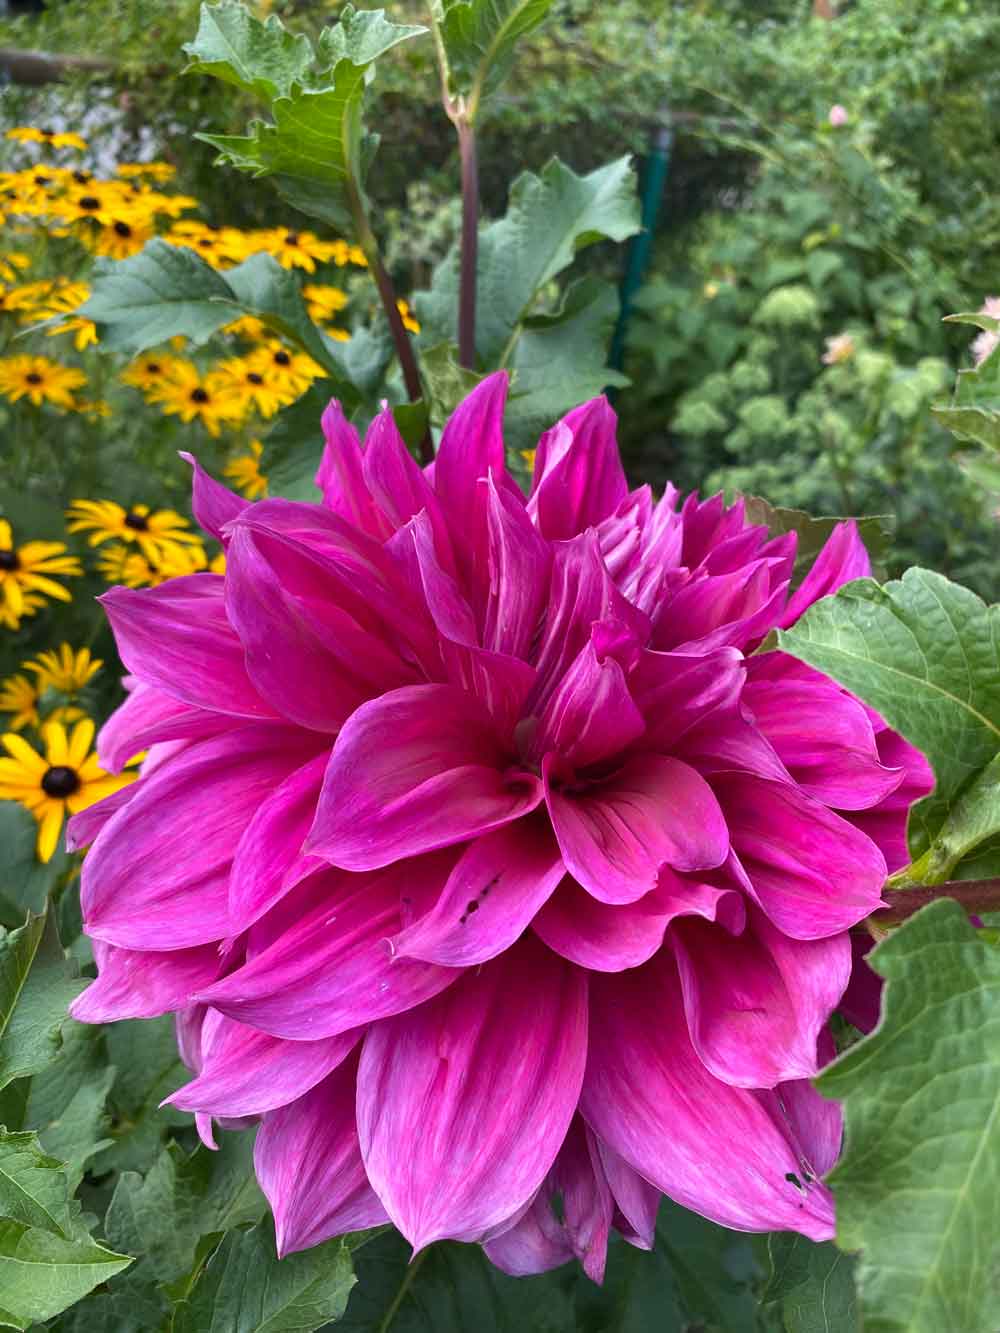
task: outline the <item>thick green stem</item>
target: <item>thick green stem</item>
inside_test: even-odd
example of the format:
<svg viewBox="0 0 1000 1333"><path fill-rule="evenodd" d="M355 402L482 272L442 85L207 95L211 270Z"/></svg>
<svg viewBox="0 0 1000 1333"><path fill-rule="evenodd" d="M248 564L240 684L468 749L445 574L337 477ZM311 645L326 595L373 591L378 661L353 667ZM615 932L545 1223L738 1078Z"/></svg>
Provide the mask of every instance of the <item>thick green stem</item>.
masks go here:
<svg viewBox="0 0 1000 1333"><path fill-rule="evenodd" d="M475 348L477 281L479 200L477 151L474 125L462 115L456 121L460 149L462 188L462 224L460 286L458 324L459 364L466 369L475 369Z"/></svg>

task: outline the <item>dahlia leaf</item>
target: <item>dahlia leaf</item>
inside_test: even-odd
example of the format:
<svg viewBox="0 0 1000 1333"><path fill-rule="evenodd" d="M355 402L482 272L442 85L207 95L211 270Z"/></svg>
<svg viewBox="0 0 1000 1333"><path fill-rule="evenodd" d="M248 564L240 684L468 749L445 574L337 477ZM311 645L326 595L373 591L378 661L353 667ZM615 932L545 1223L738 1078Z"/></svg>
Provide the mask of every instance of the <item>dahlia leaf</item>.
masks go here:
<svg viewBox="0 0 1000 1333"><path fill-rule="evenodd" d="M69 1204L69 1185L62 1162L44 1153L36 1134L32 1132L10 1133L0 1128L0 1217L11 1220L64 1237L70 1236L72 1227Z"/></svg>
<svg viewBox="0 0 1000 1333"><path fill-rule="evenodd" d="M552 0L444 0L441 33L447 57L452 86L455 91L471 99L473 115L482 94L492 91L505 77L511 66L518 41L532 32L541 24L551 7Z"/></svg>
<svg viewBox="0 0 1000 1333"><path fill-rule="evenodd" d="M54 918L29 915L24 927L0 935L0 1088L6 1087L12 1080L37 1073L54 1059L61 1045L61 1030L68 1005L85 984L75 975L76 967L67 961L57 935Z"/></svg>
<svg viewBox="0 0 1000 1333"><path fill-rule="evenodd" d="M181 49L191 58L183 72L208 74L266 100L289 95L294 84L302 84L314 58L312 47L306 35L290 33L275 14L262 21L258 19L241 3L225 0L218 5L202 4L196 38Z"/></svg>
<svg viewBox="0 0 1000 1333"><path fill-rule="evenodd" d="M843 521L843 517L816 517L801 510L774 506L761 497L751 496L746 499L746 516L749 523L767 525L772 537L778 537L790 531L796 532L798 537L792 580L793 588L799 584L837 525ZM894 535L896 517L887 513L854 518L863 542L876 567L885 558Z"/></svg>
<svg viewBox="0 0 1000 1333"><path fill-rule="evenodd" d="M175 1306L172 1333L201 1333L208 1328L214 1333L308 1333L343 1315L355 1279L351 1257L354 1250L365 1243L371 1233L362 1232L329 1241L315 1248L276 1259L274 1227L270 1219L248 1230L229 1231L197 1277L186 1299Z"/></svg>
<svg viewBox="0 0 1000 1333"><path fill-rule="evenodd" d="M509 363L508 346L542 287L570 265L578 251L601 239L624 240L640 229L635 175L627 155L581 177L557 158L550 159L539 176L525 171L512 183L506 216L483 227L479 234L476 353L483 368ZM459 249L455 245L435 271L429 291L416 294L417 312L423 328L422 341L428 345L456 341L459 276ZM571 391L561 397L560 412L578 401Z"/></svg>
<svg viewBox="0 0 1000 1333"><path fill-rule="evenodd" d="M977 366L959 371L951 405L932 408L937 419L960 439L977 442L995 451L1000 450L1000 346L996 346ZM960 316L955 318L961 322L976 323L987 332L996 333L997 321L985 316Z"/></svg>
<svg viewBox="0 0 1000 1333"><path fill-rule="evenodd" d="M42 912L49 892L69 866L69 857L61 845L48 863L39 862L36 855L38 823L25 807L14 801L0 801L0 923L15 929L24 919L26 912Z"/></svg>
<svg viewBox="0 0 1000 1333"><path fill-rule="evenodd" d="M772 1233L767 1240L772 1272L762 1297L764 1305L776 1304L779 1308L785 1333L859 1333L860 1326L853 1272L853 1260L829 1242L816 1244L801 1236L790 1233Z"/></svg>
<svg viewBox="0 0 1000 1333"><path fill-rule="evenodd" d="M487 375L458 365L458 346L453 342L443 342L422 352L420 359L420 369L430 403L431 420L436 426L441 426L461 402Z"/></svg>
<svg viewBox="0 0 1000 1333"><path fill-rule="evenodd" d="M48 1326L52 1333L148 1333L168 1327L170 1308L162 1292L152 1283L131 1281L131 1270L127 1270L122 1277L113 1279L110 1289L106 1286L77 1302L54 1322Z"/></svg>
<svg viewBox="0 0 1000 1333"><path fill-rule="evenodd" d="M628 378L605 365L608 342L618 311L618 296L611 284L589 275L570 284L556 313L527 319L511 360L515 378L504 426L507 445L515 450L533 448L543 430L573 405L601 393L606 387L627 385Z"/></svg>
<svg viewBox="0 0 1000 1333"><path fill-rule="evenodd" d="M326 66L334 66L343 58L360 67L367 66L398 44L427 32L427 28L421 25L397 24L386 19L384 9L356 11L352 4L343 6L337 23L323 30L318 40L318 56Z"/></svg>
<svg viewBox="0 0 1000 1333"><path fill-rule="evenodd" d="M85 1236L71 1238L9 1218L0 1220L0 1324L24 1330L39 1321L53 1317L133 1263L129 1256L114 1253Z"/></svg>
<svg viewBox="0 0 1000 1333"><path fill-rule="evenodd" d="M141 1255L136 1275L169 1282L191 1271L200 1238L211 1233L222 1233L242 1224L260 1221L266 1205L252 1173L252 1136L248 1134L221 1134L217 1153L200 1146L189 1156L177 1143L168 1144L144 1178L128 1170L119 1176L105 1222L105 1234L110 1245Z"/></svg>
<svg viewBox="0 0 1000 1333"><path fill-rule="evenodd" d="M267 477L269 494L296 501L318 503L321 495L314 481L323 448L323 436L319 420L330 395L323 384L313 384L303 396L278 416L265 442L262 466Z"/></svg>
<svg viewBox="0 0 1000 1333"><path fill-rule="evenodd" d="M162 1149L163 1135L170 1126L190 1125L190 1116L169 1106L161 1108L159 1103L189 1078L190 1074L178 1057L173 1017L165 1017L149 1020L129 1020L112 1023L102 1031L110 1062L118 1072L107 1100L112 1115L111 1146L101 1151L94 1166L98 1174L108 1171L147 1171Z"/></svg>
<svg viewBox="0 0 1000 1333"><path fill-rule="evenodd" d="M881 586L869 579L859 579L815 604L793 627L778 634L781 648L829 675L876 710L907 739L927 755L937 780L934 792L913 808L910 821L911 853L916 857L926 851L962 790L1000 753L1000 606L987 606L976 594L931 571L913 567L900 580Z"/></svg>
<svg viewBox="0 0 1000 1333"><path fill-rule="evenodd" d="M995 1323L994 1275L1000 1262L1000 1159L997 1120L1000 1103L1000 950L979 938L958 904L939 900L925 908L867 956L873 968L886 979L881 1025L822 1072L817 1085L824 1095L842 1100L846 1119L845 1152L829 1179L837 1201L838 1246L862 1252L857 1272L864 1329L879 1333L975 1333Z"/></svg>

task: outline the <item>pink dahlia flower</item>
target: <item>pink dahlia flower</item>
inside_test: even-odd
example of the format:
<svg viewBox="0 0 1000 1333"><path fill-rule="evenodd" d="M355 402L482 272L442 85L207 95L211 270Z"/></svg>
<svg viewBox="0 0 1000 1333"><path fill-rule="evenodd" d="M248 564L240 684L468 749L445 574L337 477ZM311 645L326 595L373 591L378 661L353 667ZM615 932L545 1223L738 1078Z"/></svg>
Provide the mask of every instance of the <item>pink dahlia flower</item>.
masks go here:
<svg viewBox="0 0 1000 1333"><path fill-rule="evenodd" d="M226 575L194 574L145 590L112 589L103 600L132 679L130 695L100 736L101 761L111 770L150 747L141 780L73 821L74 843L94 842L83 867L82 904L100 975L73 1007L85 1022L179 1013L185 1058L197 1076L169 1100L197 1114L201 1129L257 1117L256 1166L284 1253L390 1219L418 1249L442 1237L480 1243L508 1273L536 1272L575 1256L600 1280L610 1228L649 1248L661 1193L731 1228L833 1234L833 1202L821 1180L840 1148L841 1116L807 1082L833 1049L825 1026L851 975L851 929L878 905L887 867L900 862L908 804L930 786L923 759L831 680L775 651L751 656L774 626L791 624L813 600L870 568L854 525L840 524L800 588L788 595L796 540L747 523L742 505L627 488L609 405L601 398L573 410L540 440L528 500L506 473L501 425L508 381L490 377L451 416L432 467L417 467L385 409L362 444L334 402L324 415L323 504L240 500L195 467L194 512L227 546Z"/></svg>

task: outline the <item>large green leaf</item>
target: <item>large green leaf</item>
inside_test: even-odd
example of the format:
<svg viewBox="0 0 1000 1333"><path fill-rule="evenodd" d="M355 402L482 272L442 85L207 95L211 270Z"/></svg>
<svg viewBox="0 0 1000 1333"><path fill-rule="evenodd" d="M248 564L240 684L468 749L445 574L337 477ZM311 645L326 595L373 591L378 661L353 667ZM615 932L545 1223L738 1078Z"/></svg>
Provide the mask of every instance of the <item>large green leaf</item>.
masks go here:
<svg viewBox="0 0 1000 1333"><path fill-rule="evenodd" d="M476 350L482 367L489 370L510 362L511 342L541 289L565 269L581 248L605 238L621 241L640 229L635 177L628 157L624 157L581 177L556 158L549 161L539 175L524 171L512 184L506 216L480 229L478 260ZM416 302L425 345L457 341L457 315L459 280L459 251L455 246L435 272L430 291L417 293Z"/></svg>
<svg viewBox="0 0 1000 1333"><path fill-rule="evenodd" d="M767 1238L772 1271L761 1300L779 1308L783 1328L788 1333L861 1333L853 1271L853 1259L829 1242L817 1244L802 1236L789 1233L773 1233Z"/></svg>
<svg viewBox="0 0 1000 1333"><path fill-rule="evenodd" d="M10 1219L0 1219L0 1322L24 1331L33 1323L57 1315L89 1292L127 1267L132 1261L130 1257L116 1254L88 1238L69 1239Z"/></svg>
<svg viewBox="0 0 1000 1333"><path fill-rule="evenodd" d="M113 1143L98 1154L93 1168L99 1173L110 1170L147 1172L160 1153L165 1135L171 1126L191 1125L191 1115L169 1106L161 1107L160 1102L191 1076L178 1057L172 1017L168 1015L157 1019L121 1021L108 1026L103 1033L109 1061L118 1071L107 1100L114 1119L109 1133Z"/></svg>
<svg viewBox="0 0 1000 1333"><path fill-rule="evenodd" d="M774 537L793 531L797 534L796 558L792 577L793 587L797 585L805 575L836 526L844 520L840 517L817 517L797 509L775 506L759 496L747 496L745 513L749 523L766 525ZM895 531L895 517L889 513L855 518L859 532L873 564L877 567L886 555Z"/></svg>
<svg viewBox="0 0 1000 1333"><path fill-rule="evenodd" d="M957 796L1000 751L1000 606L987 607L974 593L929 570L909 569L901 580L881 586L869 579L857 580L814 605L794 627L778 635L781 648L838 680L876 710L895 728L927 755L936 775L936 789L911 814L911 852L922 854L943 823Z"/></svg>
<svg viewBox="0 0 1000 1333"><path fill-rule="evenodd" d="M327 1242L315 1248L277 1259L273 1224L269 1219L249 1230L230 1230L200 1273L185 1300L175 1308L172 1333L289 1333L309 1333L342 1315L355 1280L351 1256L371 1233L359 1233Z"/></svg>
<svg viewBox="0 0 1000 1333"><path fill-rule="evenodd" d="M628 379L605 365L606 351L619 306L617 293L611 285L594 277L584 277L568 286L563 303L556 314L527 320L512 357L514 379L505 421L505 441L510 448L517 450L535 447L541 433L572 407L602 392L607 386L628 384Z"/></svg>
<svg viewBox="0 0 1000 1333"><path fill-rule="evenodd" d="M1000 1268L1000 950L978 938L958 904L945 900L933 903L902 926L868 956L870 964L887 980L880 1026L823 1072L817 1085L824 1094L842 1100L846 1118L845 1153L829 1179L837 1201L838 1245L862 1252L857 1275L865 1333L982 1333L997 1326L996 1275Z"/></svg>
<svg viewBox="0 0 1000 1333"><path fill-rule="evenodd" d="M66 1018L68 1005L86 984L74 975L76 969L66 959L58 938L53 920L45 916L29 916L25 925L14 931L0 933L0 1089L13 1080L38 1072L55 1058L61 1043L60 1031Z"/></svg>
<svg viewBox="0 0 1000 1333"><path fill-rule="evenodd" d="M934 413L938 420L961 439L979 443L994 451L1000 451L1000 344L977 366L959 371L951 405L933 408ZM985 330L995 334L1000 326L1000 322L985 315L963 316L950 317L957 321L977 324Z"/></svg>
<svg viewBox="0 0 1000 1333"><path fill-rule="evenodd" d="M474 119L481 95L494 89L503 79L511 67L517 43L540 25L551 7L553 0L444 0L441 27L441 33L448 61L453 91L470 99L470 113Z"/></svg>
<svg viewBox="0 0 1000 1333"><path fill-rule="evenodd" d="M250 1133L221 1134L217 1153L200 1146L189 1156L176 1142L166 1146L144 1179L135 1172L123 1172L118 1179L105 1222L105 1234L110 1245L141 1256L139 1275L168 1282L190 1271L200 1237L261 1219L266 1204L254 1177L252 1163L253 1137Z"/></svg>
<svg viewBox="0 0 1000 1333"><path fill-rule="evenodd" d="M199 26L195 39L182 48L191 59L183 72L206 73L269 100L279 96L289 96L294 84L302 84L313 61L312 47L306 35L289 33L275 14L262 23L243 4L225 0L218 5L202 4Z"/></svg>
<svg viewBox="0 0 1000 1333"><path fill-rule="evenodd" d="M423 27L387 22L383 10L356 12L351 4L343 8L339 22L320 36L320 57L330 66L306 86L290 81L271 102L272 123L254 119L245 136L198 135L218 150L220 160L257 176L270 175L286 200L302 211L344 230L352 228L356 201L351 197L362 190L363 173L376 143L364 132L361 116L363 96L373 61L396 44L425 31ZM249 18L241 24L242 44L228 67L229 81L240 82L255 77L254 55L264 43L259 20ZM280 23L267 40L276 41ZM225 62L207 71L219 74Z"/></svg>
<svg viewBox="0 0 1000 1333"><path fill-rule="evenodd" d="M17 802L0 801L0 923L15 929L23 920L27 912L41 913L44 909L47 895L68 868L69 858L61 844L49 863L38 862L36 854L38 824L29 811Z"/></svg>
<svg viewBox="0 0 1000 1333"><path fill-rule="evenodd" d="M69 1202L70 1192L66 1174L60 1161L43 1153L36 1134L31 1132L10 1133L0 1128L0 1218L5 1218L67 1238L72 1230Z"/></svg>

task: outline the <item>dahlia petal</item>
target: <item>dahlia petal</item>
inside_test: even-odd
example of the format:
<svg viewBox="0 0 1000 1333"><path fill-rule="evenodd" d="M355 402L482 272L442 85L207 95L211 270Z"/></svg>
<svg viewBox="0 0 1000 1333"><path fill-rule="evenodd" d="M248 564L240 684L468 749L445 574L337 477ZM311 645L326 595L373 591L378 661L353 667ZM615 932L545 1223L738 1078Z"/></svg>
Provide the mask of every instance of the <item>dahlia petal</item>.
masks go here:
<svg viewBox="0 0 1000 1333"><path fill-rule="evenodd" d="M619 753L644 734L646 725L643 714L634 702L622 667L614 657L598 654L593 638L581 651L551 695L541 716L531 746L532 753L539 758L551 751L557 751L563 761L577 769Z"/></svg>
<svg viewBox="0 0 1000 1333"><path fill-rule="evenodd" d="M555 1186L562 1198L564 1224L574 1252L588 1276L597 1284L603 1282L610 1231L614 1212L615 1202L603 1169L595 1138L578 1115L572 1123L552 1171Z"/></svg>
<svg viewBox="0 0 1000 1333"><path fill-rule="evenodd" d="M400 894L423 894L422 878L437 887L445 883L452 857L431 856L398 868L362 876L324 869L301 883L280 905L290 919L282 932L239 968L201 992L199 998L233 1018L290 1040L323 1039L401 1012L432 998L462 975L459 970L409 958L393 957L390 941L400 930Z"/></svg>
<svg viewBox="0 0 1000 1333"><path fill-rule="evenodd" d="M805 578L790 600L778 623L781 628L788 628L817 600L832 593L849 581L871 575L871 563L856 523L852 518L837 524L821 550Z"/></svg>
<svg viewBox="0 0 1000 1333"><path fill-rule="evenodd" d="M565 874L562 859L547 820L529 817L475 839L461 855L431 911L403 931L393 943L397 954L453 967L469 967L483 962L511 946L519 938Z"/></svg>
<svg viewBox="0 0 1000 1333"><path fill-rule="evenodd" d="M647 723L647 747L666 751L690 729L718 710L731 707L739 698L746 678L743 655L732 647L722 647L703 654L691 654L645 650L629 678L629 689Z"/></svg>
<svg viewBox="0 0 1000 1333"><path fill-rule="evenodd" d="M497 652L523 658L529 655L541 613L548 594L552 559L550 546L539 537L522 504L506 490L498 488L492 475L487 479L487 510L489 590L484 619L483 646Z"/></svg>
<svg viewBox="0 0 1000 1333"><path fill-rule="evenodd" d="M192 510L195 520L202 529L224 544L227 540L225 526L240 514L250 502L235 493L204 470L191 453L180 451L179 456L192 467Z"/></svg>
<svg viewBox="0 0 1000 1333"><path fill-rule="evenodd" d="M573 409L541 437L536 454L531 498L527 510L544 536L550 540L564 540L600 523L615 511L629 492L616 441L616 415L603 395Z"/></svg>
<svg viewBox="0 0 1000 1333"><path fill-rule="evenodd" d="M195 992L215 979L218 974L220 961L217 946L210 944L184 949L158 952L124 949L95 940L94 953L99 975L70 1005L70 1014L80 1022L102 1023L134 1018L152 1018L187 1005Z"/></svg>
<svg viewBox="0 0 1000 1333"><path fill-rule="evenodd" d="M821 1178L833 1168L840 1154L843 1136L843 1113L841 1105L820 1095L809 1080L796 1080L781 1084L773 1090L760 1090L755 1095L768 1110L776 1124L798 1147L804 1172L798 1174ZM820 1066L828 1064L836 1054L834 1043L829 1031L825 1030L819 1039Z"/></svg>
<svg viewBox="0 0 1000 1333"><path fill-rule="evenodd" d="M586 1055L587 1003L585 974L554 956L529 935L501 956L462 977L448 992L410 1012L371 1027L363 1047L358 1079L358 1129L367 1174L393 1221L418 1251L439 1238L478 1241L533 1198L559 1152L577 1104Z"/></svg>
<svg viewBox="0 0 1000 1333"><path fill-rule="evenodd" d="M320 419L326 442L314 483L322 491L324 508L339 515L361 530L381 539L390 532L390 526L376 504L366 482L361 444L357 431L347 419L338 400L332 398Z"/></svg>
<svg viewBox="0 0 1000 1333"><path fill-rule="evenodd" d="M408 450L390 409L386 407L373 420L366 436L363 464L365 479L368 489L385 516L392 531L403 528L417 513L426 512L432 529L438 558L445 568L454 569L450 539L439 501L427 478Z"/></svg>
<svg viewBox="0 0 1000 1333"><path fill-rule="evenodd" d="M509 1275L517 1277L542 1273L562 1265L574 1257L574 1251L566 1231L555 1215L551 1188L544 1184L528 1208L513 1225L484 1243L485 1253L493 1265Z"/></svg>
<svg viewBox="0 0 1000 1333"><path fill-rule="evenodd" d="M355 1116L356 1057L345 1061L314 1088L290 1104L265 1115L254 1148L255 1173L274 1213L279 1258L316 1245L333 1236L372 1227L388 1222L387 1214L368 1182L359 1150Z"/></svg>
<svg viewBox="0 0 1000 1333"><path fill-rule="evenodd" d="M749 681L743 698L755 721L799 786L825 804L840 810L867 809L880 803L903 782L904 770L887 768L880 762L874 730L862 705L829 680L808 683Z"/></svg>
<svg viewBox="0 0 1000 1333"><path fill-rule="evenodd" d="M65 843L67 852L78 851L93 841L111 818L123 808L136 794L136 784L130 783L76 814L67 821Z"/></svg>
<svg viewBox="0 0 1000 1333"><path fill-rule="evenodd" d="M913 804L934 789L934 776L929 764L922 754L895 732L886 728L875 733L880 761L888 767L902 769L904 774L901 784L875 808L850 813L846 818L875 842L885 857L889 872L894 873L910 861L907 833L909 812Z"/></svg>
<svg viewBox="0 0 1000 1333"><path fill-rule="evenodd" d="M467 521L478 491L478 480L492 474L498 478L505 476L505 457L503 437L503 417L509 385L509 375L502 370L488 376L460 402L445 424L434 463L434 488L454 534L468 534Z"/></svg>
<svg viewBox="0 0 1000 1333"><path fill-rule="evenodd" d="M363 1034L355 1029L328 1039L291 1041L278 1038L223 1016L213 1035L197 1077L167 1098L165 1104L214 1117L256 1116L291 1103L311 1089L347 1058Z"/></svg>
<svg viewBox="0 0 1000 1333"><path fill-rule="evenodd" d="M852 932L849 936L852 950L852 966L850 980L837 1006L844 1018L861 1032L866 1034L874 1030L880 1019L883 979L868 965L867 956L876 943L866 930L856 934Z"/></svg>
<svg viewBox="0 0 1000 1333"><path fill-rule="evenodd" d="M201 738L215 734L233 724L226 716L187 704L153 686L137 682L125 700L106 721L98 734L97 749L101 764L108 772L119 773L129 760L153 744L172 740Z"/></svg>
<svg viewBox="0 0 1000 1333"><path fill-rule="evenodd" d="M225 613L223 577L212 574L200 573L170 579L157 587L141 589L114 587L98 599L109 617L123 664L142 682L158 687L180 701L210 711L250 718L268 718L276 716L251 683L245 666L243 648Z"/></svg>
<svg viewBox="0 0 1000 1333"><path fill-rule="evenodd" d="M746 876L745 887L778 929L795 940L819 939L849 928L877 909L886 876L885 860L875 843L849 823L794 786L746 774L718 774L711 781L725 812L734 851Z"/></svg>
<svg viewBox="0 0 1000 1333"><path fill-rule="evenodd" d="M745 652L775 624L785 597L786 582L778 578L779 559L763 558L730 573L704 576L691 581L662 605L654 631L654 647L667 650L688 648L694 652L731 645Z"/></svg>
<svg viewBox="0 0 1000 1333"><path fill-rule="evenodd" d="M273 906L291 884L322 863L316 859L300 856L300 850L311 825L329 756L325 750L290 775L258 807L236 847L229 885L229 918L231 932L242 932Z"/></svg>
<svg viewBox="0 0 1000 1333"><path fill-rule="evenodd" d="M597 971L615 972L635 967L651 958L662 946L667 927L675 918L692 915L717 922L734 935L744 930L746 913L741 893L683 879L663 867L656 887L632 903L609 905L596 899L568 877L533 918L532 928L551 949L580 966Z"/></svg>
<svg viewBox="0 0 1000 1333"><path fill-rule="evenodd" d="M214 738L190 743L173 761L134 784L134 795L106 824L86 857L81 878L81 903L87 934L127 949L176 950L217 940L229 935L228 882L232 857L243 831L258 805L288 774L308 757L302 733L278 726L251 724Z"/></svg>
<svg viewBox="0 0 1000 1333"><path fill-rule="evenodd" d="M506 764L488 714L474 698L450 686L429 684L393 690L361 706L345 724L335 744L306 851L349 870L374 869L405 857L476 837L528 813L542 801L542 784L527 772L505 776Z"/></svg>
<svg viewBox="0 0 1000 1333"><path fill-rule="evenodd" d="M597 900L606 903L633 903L656 886L659 870L665 863L682 872L718 867L726 858L730 845L725 819L711 788L693 768L677 759L651 754L630 757L609 779L579 794L557 785L558 767L550 755L543 766L548 807L567 869Z"/></svg>
<svg viewBox="0 0 1000 1333"><path fill-rule="evenodd" d="M774 927L760 911L754 911L748 927L737 939L695 918L676 922L671 931L691 1040L705 1067L720 1080L737 1087L766 1088L795 1079L813 1077L818 1071L817 1044L824 1025L847 985L851 968L851 948L846 932L822 940L793 940Z"/></svg>
<svg viewBox="0 0 1000 1333"><path fill-rule="evenodd" d="M609 1145L588 1129L598 1154L618 1211L615 1223L616 1227L630 1244L645 1250L651 1250L654 1244L656 1223L662 1196L661 1192L630 1167Z"/></svg>
<svg viewBox="0 0 1000 1333"><path fill-rule="evenodd" d="M642 1176L680 1204L732 1229L750 1231L793 1230L817 1241L831 1238L834 1231L832 1199L815 1179L797 1188L789 1178L802 1172L802 1149L788 1126L780 1127L755 1093L720 1082L703 1066L688 1037L676 969L669 955L662 951L649 965L614 975L594 975L591 979L591 1033L589 1059L579 1107L593 1131Z"/></svg>

